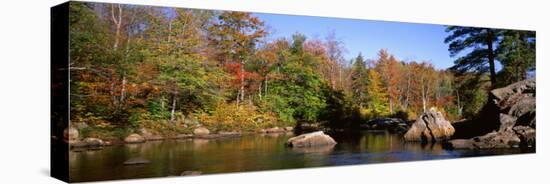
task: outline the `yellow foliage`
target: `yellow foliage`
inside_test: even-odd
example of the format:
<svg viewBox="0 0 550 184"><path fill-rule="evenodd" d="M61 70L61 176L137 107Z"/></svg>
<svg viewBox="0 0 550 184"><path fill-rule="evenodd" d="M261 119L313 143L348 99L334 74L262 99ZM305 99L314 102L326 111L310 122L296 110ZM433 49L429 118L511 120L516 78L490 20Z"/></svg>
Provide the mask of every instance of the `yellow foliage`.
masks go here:
<svg viewBox="0 0 550 184"><path fill-rule="evenodd" d="M229 103L221 102L216 106L214 111L210 114L206 113L202 113L199 115L199 119L202 124L210 129L218 131L225 130L225 131L238 130L250 131L259 129L264 128L275 126L277 122L275 115L271 112L262 112L255 106L251 104L245 104L238 106L234 103Z"/></svg>

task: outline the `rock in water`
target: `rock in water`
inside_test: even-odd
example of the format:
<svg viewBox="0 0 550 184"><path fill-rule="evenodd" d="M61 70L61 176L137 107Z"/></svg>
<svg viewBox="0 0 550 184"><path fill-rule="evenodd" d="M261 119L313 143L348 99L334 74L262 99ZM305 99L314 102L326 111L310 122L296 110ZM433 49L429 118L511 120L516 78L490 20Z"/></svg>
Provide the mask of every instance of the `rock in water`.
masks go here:
<svg viewBox="0 0 550 184"><path fill-rule="evenodd" d="M145 142L145 138L141 136L138 134L132 134L128 136L123 140L127 143L141 143Z"/></svg>
<svg viewBox="0 0 550 184"><path fill-rule="evenodd" d="M88 146L93 147L103 146L104 144L104 143L101 139L95 138L87 138L82 141Z"/></svg>
<svg viewBox="0 0 550 184"><path fill-rule="evenodd" d="M374 119L370 120L365 123L360 124L360 127L364 129L371 130L386 130L390 132L391 133L397 133L402 134L406 132L409 128L408 122L404 120L399 118L381 118L377 119Z"/></svg>
<svg viewBox="0 0 550 184"><path fill-rule="evenodd" d="M295 147L299 148L302 147L323 146L328 146L337 144L332 137L323 133L322 131L318 131L316 132L315 132L304 134L288 139L286 145L290 147Z"/></svg>
<svg viewBox="0 0 550 184"><path fill-rule="evenodd" d="M150 163L150 161L142 158L132 158L128 160L123 163L125 165L133 165L148 164Z"/></svg>
<svg viewBox="0 0 550 184"><path fill-rule="evenodd" d="M266 129L266 133L280 133L285 132L285 129L277 127L272 127L274 128L270 128Z"/></svg>
<svg viewBox="0 0 550 184"><path fill-rule="evenodd" d="M535 79L527 79L502 88L492 90L487 103L477 118L464 125L463 128L457 129L460 135L468 135L469 132L474 132L481 129L486 129L487 131L478 133L469 137L456 137L459 138L468 138L449 141L447 146L456 149L481 149L502 148L525 147L531 147L535 146L535 142L536 133L535 129L536 125L536 86Z"/></svg>
<svg viewBox="0 0 550 184"><path fill-rule="evenodd" d="M200 171L185 171L181 173L181 176L197 176L202 174L202 172Z"/></svg>
<svg viewBox="0 0 550 184"><path fill-rule="evenodd" d="M449 121L446 120L441 112L437 111L435 108L431 108L419 117L409 130L405 133L404 138L408 141L412 141L433 142L448 139L454 134L455 130Z"/></svg>
<svg viewBox="0 0 550 184"><path fill-rule="evenodd" d="M210 132L207 128L201 127L194 129L193 134L196 135L206 135L210 134Z"/></svg>

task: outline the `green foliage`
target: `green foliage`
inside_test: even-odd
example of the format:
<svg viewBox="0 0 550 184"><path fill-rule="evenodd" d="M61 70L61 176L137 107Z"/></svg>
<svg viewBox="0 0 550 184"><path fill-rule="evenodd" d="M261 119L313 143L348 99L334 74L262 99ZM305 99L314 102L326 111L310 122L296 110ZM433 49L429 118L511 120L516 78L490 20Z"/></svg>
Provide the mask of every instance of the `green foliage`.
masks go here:
<svg viewBox="0 0 550 184"><path fill-rule="evenodd" d="M503 68L498 75L499 79L499 83L498 86L505 86L509 84L523 80L528 78L528 73L535 69L535 59L536 55L535 50L535 32L528 31L524 31L506 30L503 34L503 38L499 44L497 51L497 57L503 66Z"/></svg>
<svg viewBox="0 0 550 184"><path fill-rule="evenodd" d="M304 35L294 35L292 46L282 53L284 62L278 66L277 74L285 77L272 82L272 86L269 91L270 96L267 97L272 110L276 113L281 120L285 122L306 121L313 122L317 121L322 110L326 107L325 98L321 90L327 86L315 69L318 58L315 57L310 54L305 52L303 46L305 39Z"/></svg>
<svg viewBox="0 0 550 184"><path fill-rule="evenodd" d="M158 120L167 119L170 117L170 113L167 107L166 106L168 105L163 105L161 104L165 104L168 102L166 100L161 98L162 99L156 100L149 100L147 104L147 110L151 117L150 119L154 120Z"/></svg>

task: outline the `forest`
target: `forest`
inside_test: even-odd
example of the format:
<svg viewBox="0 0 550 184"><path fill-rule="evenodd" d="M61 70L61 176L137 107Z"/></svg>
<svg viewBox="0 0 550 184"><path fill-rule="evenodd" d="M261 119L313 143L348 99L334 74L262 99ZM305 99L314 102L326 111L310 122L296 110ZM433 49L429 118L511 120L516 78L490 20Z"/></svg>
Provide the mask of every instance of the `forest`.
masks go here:
<svg viewBox="0 0 550 184"><path fill-rule="evenodd" d="M475 116L487 100L489 90L535 76L535 32L500 29L453 26L446 26L448 36L440 41L448 44L448 53L456 59L454 65L447 69L437 69L427 60L400 60L391 53L391 48L380 48L376 58L365 58L361 53L351 60L344 57L345 43L338 39L335 31L320 38L307 38L304 34L296 33L290 37L269 38L271 32L266 23L250 13L225 11L200 10L128 5L73 2L70 7L70 120L72 124L84 123L88 126L80 131L83 137L121 138L145 128L161 135L172 135L191 132L194 127L203 126L213 131L233 131L252 132L271 127L297 127L309 125L337 128L356 128L362 122L377 118L392 117L413 120L429 108L435 107L451 120L455 121Z"/></svg>

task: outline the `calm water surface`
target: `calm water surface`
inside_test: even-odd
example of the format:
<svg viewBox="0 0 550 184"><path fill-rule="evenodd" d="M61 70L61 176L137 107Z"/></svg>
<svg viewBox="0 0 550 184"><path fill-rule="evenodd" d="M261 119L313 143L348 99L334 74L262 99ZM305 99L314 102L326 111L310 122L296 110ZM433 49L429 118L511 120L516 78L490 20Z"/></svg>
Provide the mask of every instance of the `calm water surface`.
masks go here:
<svg viewBox="0 0 550 184"><path fill-rule="evenodd" d="M102 150L77 152L71 151L69 155L70 163L70 180L74 182L121 179L145 178L150 177L178 176L184 171L200 171L204 174L266 170L361 164L380 163L402 161L439 159L491 155L513 154L525 152L518 149L504 150L486 150L482 151L466 150L444 150L439 144L429 145L422 145L418 143L405 143L400 136L383 132L370 132L365 131L360 132L330 135L339 143L333 147L323 147L304 149L288 148L283 145L293 134L244 135L243 137L217 140L170 140L154 142L148 142L143 144L121 145L106 147ZM126 166L122 165L126 160L137 157L149 160L151 164Z"/></svg>

